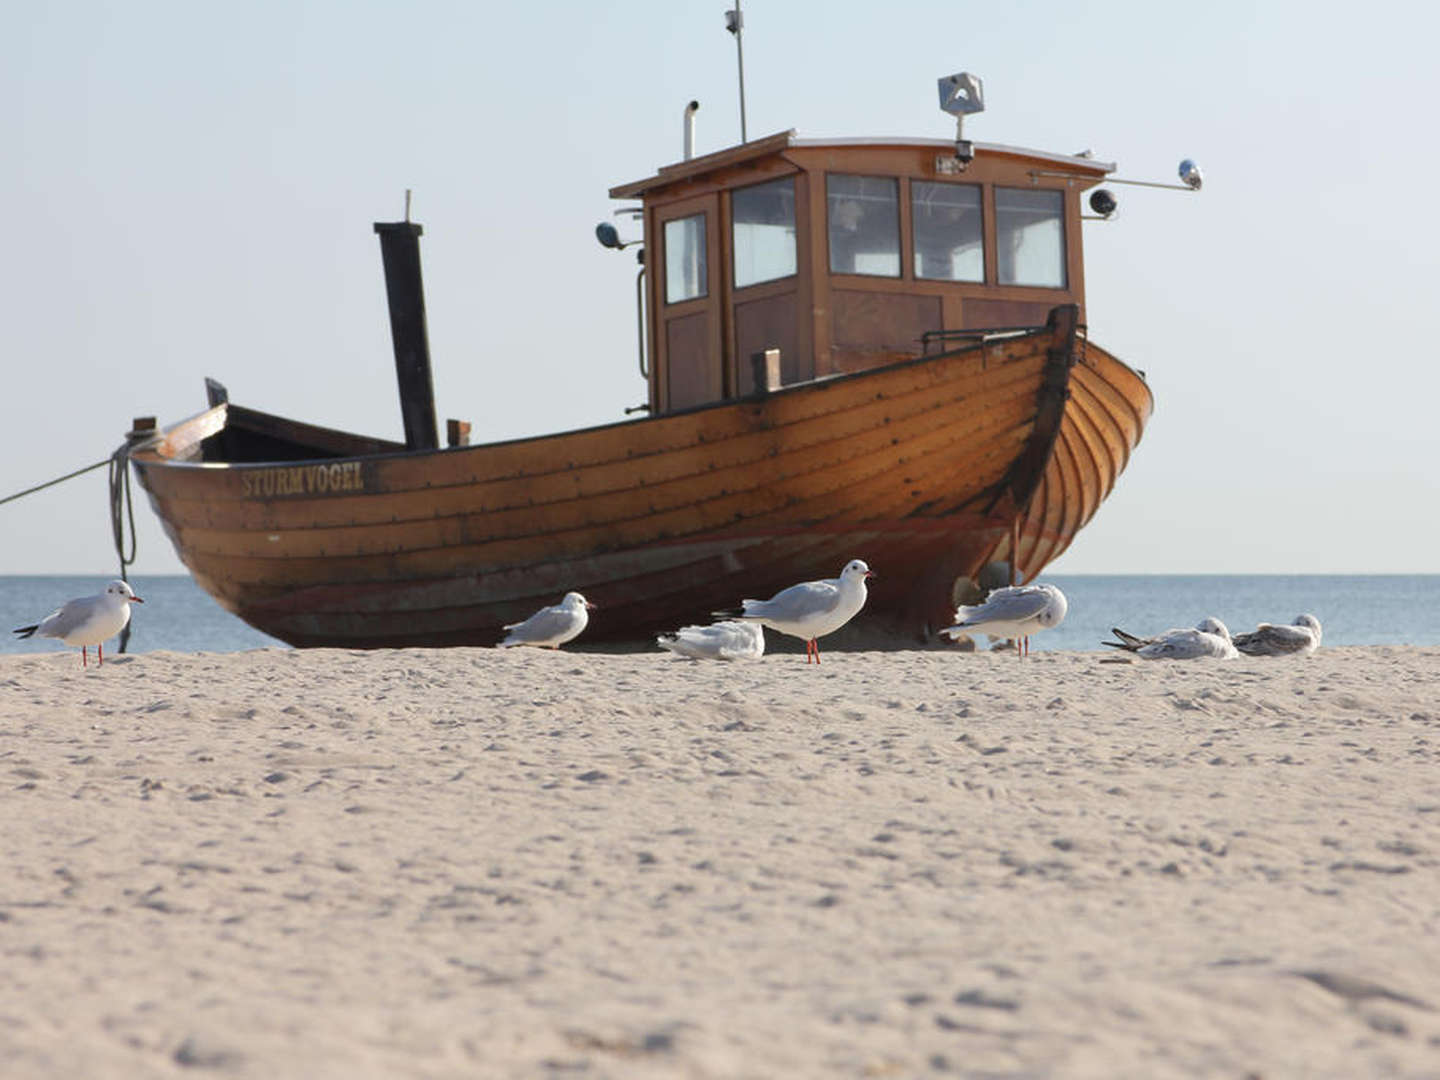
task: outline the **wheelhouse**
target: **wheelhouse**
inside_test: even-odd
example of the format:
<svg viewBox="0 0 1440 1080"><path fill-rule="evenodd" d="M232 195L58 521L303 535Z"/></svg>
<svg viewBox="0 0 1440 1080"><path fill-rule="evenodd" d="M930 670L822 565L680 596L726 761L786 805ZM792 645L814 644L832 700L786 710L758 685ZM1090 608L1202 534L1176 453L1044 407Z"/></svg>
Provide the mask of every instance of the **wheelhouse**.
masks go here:
<svg viewBox="0 0 1440 1080"><path fill-rule="evenodd" d="M645 354L651 415L699 406L835 374L859 371L922 355L970 333L1041 324L1056 305L1076 304L1085 318L1081 195L1114 168L1092 159L981 143L965 144L966 158L946 140L801 141L791 131L662 168L654 177L610 189L611 198L641 200L645 247Z"/></svg>

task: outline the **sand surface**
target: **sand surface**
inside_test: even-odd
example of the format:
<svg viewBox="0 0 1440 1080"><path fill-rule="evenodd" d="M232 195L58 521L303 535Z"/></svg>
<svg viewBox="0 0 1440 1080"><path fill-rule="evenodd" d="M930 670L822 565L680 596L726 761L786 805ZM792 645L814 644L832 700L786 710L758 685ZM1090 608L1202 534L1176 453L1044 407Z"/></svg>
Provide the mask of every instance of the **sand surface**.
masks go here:
<svg viewBox="0 0 1440 1080"><path fill-rule="evenodd" d="M818 670L793 653L735 665L642 654L475 650L131 655L83 671L69 650L0 659L0 1077L59 1077L1234 1077L1440 1077L1440 648L1326 648L1310 659L1107 664L1108 654L832 653Z"/></svg>

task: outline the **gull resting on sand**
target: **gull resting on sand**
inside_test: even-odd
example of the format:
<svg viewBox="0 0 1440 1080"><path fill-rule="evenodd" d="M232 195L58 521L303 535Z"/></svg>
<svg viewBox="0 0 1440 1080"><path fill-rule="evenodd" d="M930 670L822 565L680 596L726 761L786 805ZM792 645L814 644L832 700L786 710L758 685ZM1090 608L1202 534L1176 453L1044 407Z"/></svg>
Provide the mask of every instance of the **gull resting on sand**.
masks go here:
<svg viewBox="0 0 1440 1080"><path fill-rule="evenodd" d="M1239 652L1249 656L1309 655L1316 651L1321 641L1322 631L1319 619L1310 614L1302 614L1295 619L1291 625L1280 625L1260 623L1255 631L1236 635L1232 641Z"/></svg>
<svg viewBox="0 0 1440 1080"><path fill-rule="evenodd" d="M567 593L559 604L543 608L522 622L504 626L510 633L499 644L500 648L525 645L555 649L578 636L588 625L589 611L596 606L576 591Z"/></svg>
<svg viewBox="0 0 1440 1080"><path fill-rule="evenodd" d="M82 667L88 667L87 646L95 645L100 662L103 666L103 642L121 631L129 622L131 615L130 603L144 603L125 581L117 579L109 583L103 593L70 600L38 623L13 630L23 639L36 635L47 638L57 638L72 646L79 646L82 650Z"/></svg>
<svg viewBox="0 0 1440 1080"><path fill-rule="evenodd" d="M758 660L764 656L764 633L762 624L731 620L727 620L708 625L686 626L673 633L657 636L657 645L675 654L693 659L743 660Z"/></svg>
<svg viewBox="0 0 1440 1080"><path fill-rule="evenodd" d="M1115 627L1111 630L1120 641L1105 641L1101 644L1126 650L1144 659L1174 659L1179 660L1212 657L1225 659L1234 658L1239 655L1232 641L1227 627L1218 618L1206 617L1194 629L1182 628L1169 630L1150 638L1140 638Z"/></svg>
<svg viewBox="0 0 1440 1080"><path fill-rule="evenodd" d="M751 621L788 635L800 638L806 642L807 663L819 663L818 638L840 629L860 611L868 596L866 580L874 575L864 560L854 559L845 565L838 578L800 583L784 589L768 600L744 599L740 610L716 611L714 616Z"/></svg>

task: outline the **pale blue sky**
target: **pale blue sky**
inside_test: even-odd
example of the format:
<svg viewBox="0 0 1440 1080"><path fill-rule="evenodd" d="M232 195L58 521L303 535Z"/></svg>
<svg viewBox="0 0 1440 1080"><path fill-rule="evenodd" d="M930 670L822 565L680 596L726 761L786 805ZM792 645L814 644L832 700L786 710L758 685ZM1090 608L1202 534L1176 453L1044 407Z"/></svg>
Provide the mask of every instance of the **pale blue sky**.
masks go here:
<svg viewBox="0 0 1440 1080"><path fill-rule="evenodd" d="M699 99L698 151L739 140L734 40L723 28L728 1L530 4L311 2L2 4L0 200L8 216L0 263L5 382L0 497L108 455L137 414L172 422L204 408L203 376L223 380L237 402L331 426L399 438L401 427L374 221L400 219L407 186L426 231L422 248L439 417L469 418L480 441L608 422L646 395L635 366L634 261L595 245L592 226L612 213L606 190L680 157L683 104ZM1011 3L750 1L744 4L748 123L751 138L793 127L804 137L953 134L935 103L935 78L962 69L984 78L988 110L966 127L972 138L1117 160L1121 177L1168 180L1186 155L1206 170L1201 195L1121 188L1118 220L1085 227L1091 336L1150 377L1157 413L1119 487L1055 572L1440 572L1436 337L1429 324L1440 282L1435 200L1436 8L1372 3L1332 19L1316 4ZM103 471L0 508L0 573L114 573ZM142 496L138 574L182 569Z"/></svg>

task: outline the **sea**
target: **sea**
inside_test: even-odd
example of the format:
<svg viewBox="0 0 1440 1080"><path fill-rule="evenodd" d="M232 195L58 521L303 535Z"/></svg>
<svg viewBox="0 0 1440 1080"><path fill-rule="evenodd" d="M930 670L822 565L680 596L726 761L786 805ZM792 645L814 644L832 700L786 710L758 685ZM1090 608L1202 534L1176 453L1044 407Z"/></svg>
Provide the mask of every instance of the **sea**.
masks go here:
<svg viewBox="0 0 1440 1080"><path fill-rule="evenodd" d="M1100 642L1115 626L1143 636L1178 626L1192 626L1206 616L1216 615L1235 633L1251 629L1260 621L1288 623L1301 613L1313 613L1322 623L1324 645L1440 645L1440 575L1059 575L1042 577L1065 591L1070 607L1062 625L1032 638L1031 650L1104 651ZM134 608L127 651L228 652L288 647L224 610L186 575L132 576L131 585L146 603ZM0 576L0 617L6 630L38 621L69 598L98 593L111 578L100 576ZM21 640L6 632L0 640L0 654L64 651L62 642L36 638ZM106 652L118 653L118 641L111 641ZM872 588L883 588L883 577Z"/></svg>

